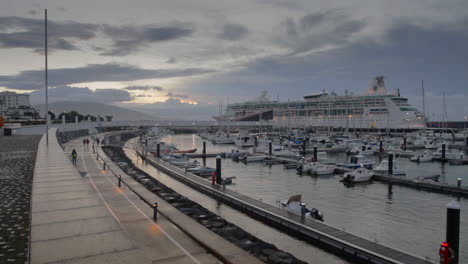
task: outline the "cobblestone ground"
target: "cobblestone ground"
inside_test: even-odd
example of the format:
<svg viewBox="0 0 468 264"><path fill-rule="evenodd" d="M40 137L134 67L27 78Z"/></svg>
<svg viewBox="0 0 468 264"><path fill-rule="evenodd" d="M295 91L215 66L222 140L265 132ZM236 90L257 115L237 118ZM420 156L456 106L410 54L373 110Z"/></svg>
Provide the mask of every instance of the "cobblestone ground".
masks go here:
<svg viewBox="0 0 468 264"><path fill-rule="evenodd" d="M0 136L0 263L27 263L30 217L30 202L34 167L38 143L41 137L39 136Z"/></svg>

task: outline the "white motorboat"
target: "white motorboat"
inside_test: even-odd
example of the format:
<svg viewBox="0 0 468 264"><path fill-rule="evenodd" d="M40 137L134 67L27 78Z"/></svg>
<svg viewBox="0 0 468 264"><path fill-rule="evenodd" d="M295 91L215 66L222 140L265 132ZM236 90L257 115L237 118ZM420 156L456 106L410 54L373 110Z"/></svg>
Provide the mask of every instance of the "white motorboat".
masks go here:
<svg viewBox="0 0 468 264"><path fill-rule="evenodd" d="M427 149L436 149L441 148L444 143L448 149L449 144L443 140L435 139L426 144L425 147Z"/></svg>
<svg viewBox="0 0 468 264"><path fill-rule="evenodd" d="M315 169L314 173L317 175L324 175L333 174L335 170L335 166L329 165L325 165L325 164Z"/></svg>
<svg viewBox="0 0 468 264"><path fill-rule="evenodd" d="M190 172L197 175L202 177L206 177L211 176L215 171L216 173L216 169L214 168L203 166L199 166L201 167L189 168L188 171Z"/></svg>
<svg viewBox="0 0 468 264"><path fill-rule="evenodd" d="M463 153L457 153L453 152L447 148L445 154L445 158L448 159L453 159L451 160L459 159L463 159ZM434 158L438 159L442 158L442 148L438 148L432 155L434 156Z"/></svg>
<svg viewBox="0 0 468 264"><path fill-rule="evenodd" d="M239 131L239 135L234 139L234 144L239 147L250 147L255 146L255 137L249 135L248 131L244 130L240 130L242 131Z"/></svg>
<svg viewBox="0 0 468 264"><path fill-rule="evenodd" d="M265 155L248 155L242 160L247 163L250 162L258 162L263 161L268 157Z"/></svg>
<svg viewBox="0 0 468 264"><path fill-rule="evenodd" d="M387 152L390 152L394 154L401 155L414 155L415 152L411 150L405 150L400 147L394 146L392 146L387 149Z"/></svg>
<svg viewBox="0 0 468 264"><path fill-rule="evenodd" d="M277 201L278 206L282 207L281 208L296 214L304 214L304 216L308 216L318 220L323 221L323 215L319 210L314 208L310 209L307 208L305 203L302 202L302 198L301 194L297 194L290 197L289 199L281 201Z"/></svg>
<svg viewBox="0 0 468 264"><path fill-rule="evenodd" d="M416 156L411 157L410 161L421 162L425 162L432 161L434 157L430 152L426 151L423 152L425 153L414 155Z"/></svg>
<svg viewBox="0 0 468 264"><path fill-rule="evenodd" d="M369 169L373 169L372 168L375 162L372 160L365 157L361 155L356 155L351 157L348 163L342 165L347 168L356 169L362 167Z"/></svg>
<svg viewBox="0 0 468 264"><path fill-rule="evenodd" d="M345 182L356 183L362 182L366 182L370 181L374 174L374 172L363 167L362 167L350 172L348 172L341 176L341 181Z"/></svg>
<svg viewBox="0 0 468 264"><path fill-rule="evenodd" d="M255 146L255 140L253 138L249 137L239 137L234 139L234 144L239 147L251 147Z"/></svg>
<svg viewBox="0 0 468 264"><path fill-rule="evenodd" d="M303 173L307 173L319 175L323 175L330 174L334 173L335 169L335 167L330 165L325 165L318 162L307 162L309 163L300 164L297 168L298 171Z"/></svg>
<svg viewBox="0 0 468 264"><path fill-rule="evenodd" d="M381 173L388 173L389 163L388 159L385 159L381 161L381 162L378 166L374 168L374 172ZM406 172L400 168L400 167L396 161L394 159L393 164L393 170L392 174L396 176L402 176L406 175Z"/></svg>
<svg viewBox="0 0 468 264"><path fill-rule="evenodd" d="M193 162L189 161L168 161L173 165L182 168L195 168L199 166L199 163L197 161Z"/></svg>
<svg viewBox="0 0 468 264"><path fill-rule="evenodd" d="M345 152L348 154L351 155L373 155L376 151L374 147L369 145L361 145L363 146L355 147L354 147Z"/></svg>

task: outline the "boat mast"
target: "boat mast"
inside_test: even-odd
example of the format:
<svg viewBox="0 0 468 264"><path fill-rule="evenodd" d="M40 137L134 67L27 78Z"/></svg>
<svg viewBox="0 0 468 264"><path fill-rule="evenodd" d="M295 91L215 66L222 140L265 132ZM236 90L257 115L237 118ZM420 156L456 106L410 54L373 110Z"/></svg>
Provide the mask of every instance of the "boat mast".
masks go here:
<svg viewBox="0 0 468 264"><path fill-rule="evenodd" d="M425 102L425 95L424 84L424 80L422 80L422 91L423 105L423 109L424 119L426 115Z"/></svg>

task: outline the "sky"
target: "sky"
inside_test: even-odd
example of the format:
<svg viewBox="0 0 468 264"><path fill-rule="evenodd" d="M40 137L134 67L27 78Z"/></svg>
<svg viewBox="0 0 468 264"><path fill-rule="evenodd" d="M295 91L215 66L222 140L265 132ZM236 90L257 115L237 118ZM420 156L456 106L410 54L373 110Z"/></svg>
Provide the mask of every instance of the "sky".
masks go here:
<svg viewBox="0 0 468 264"><path fill-rule="evenodd" d="M262 90L267 90L271 99L300 100L305 95L325 90L342 94L347 89L355 94L364 94L374 76L384 75L387 89L392 92L398 87L416 108L422 110L422 79L426 93L426 114L432 120L441 120L444 93L449 120L463 120L468 114L468 1L464 0L339 0L174 0L170 1L114 0L89 1L49 0L34 1L20 0L0 0L0 89L31 94L31 104L43 104L44 82L44 10L48 10L48 41L49 101L89 101L110 104L157 115L158 113L176 118L209 120L211 116L218 114L220 101L224 108L228 103L245 101L257 97Z"/></svg>

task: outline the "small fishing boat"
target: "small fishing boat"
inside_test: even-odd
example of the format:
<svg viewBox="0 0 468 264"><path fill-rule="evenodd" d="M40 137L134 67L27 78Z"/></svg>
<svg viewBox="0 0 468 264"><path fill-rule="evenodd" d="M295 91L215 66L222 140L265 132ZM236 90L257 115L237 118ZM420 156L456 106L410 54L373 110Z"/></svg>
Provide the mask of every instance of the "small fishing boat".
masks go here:
<svg viewBox="0 0 468 264"><path fill-rule="evenodd" d="M341 176L341 181L346 182L353 183L366 182L370 181L374 174L374 172L363 167L362 167L350 172L348 172Z"/></svg>
<svg viewBox="0 0 468 264"><path fill-rule="evenodd" d="M247 162L245 163L254 162L258 162L263 161L268 157L265 155L247 155L243 157L242 161Z"/></svg>
<svg viewBox="0 0 468 264"><path fill-rule="evenodd" d="M343 164L344 167L347 168L356 169L362 167L369 169L373 169L372 168L375 162L372 160L365 157L361 155L357 155L351 157L348 163Z"/></svg>
<svg viewBox="0 0 468 264"><path fill-rule="evenodd" d="M425 162L432 161L434 157L432 154L427 151L423 151L425 152L421 154L418 154L410 158L411 161L420 162Z"/></svg>
<svg viewBox="0 0 468 264"><path fill-rule="evenodd" d="M299 214L313 218L320 221L323 221L324 216L323 215L319 210L314 208L310 209L307 208L305 203L302 202L302 198L301 194L291 196L288 200L278 201L276 202L280 208L284 209L293 213Z"/></svg>
<svg viewBox="0 0 468 264"><path fill-rule="evenodd" d="M196 175L203 177L208 177L212 175L212 174L216 172L216 169L214 168L203 166L199 166L201 167L190 168L189 167L188 172L190 172Z"/></svg>
<svg viewBox="0 0 468 264"><path fill-rule="evenodd" d="M197 151L197 150L195 147L194 149L182 150L174 150L169 153L179 154L188 153L193 153Z"/></svg>

